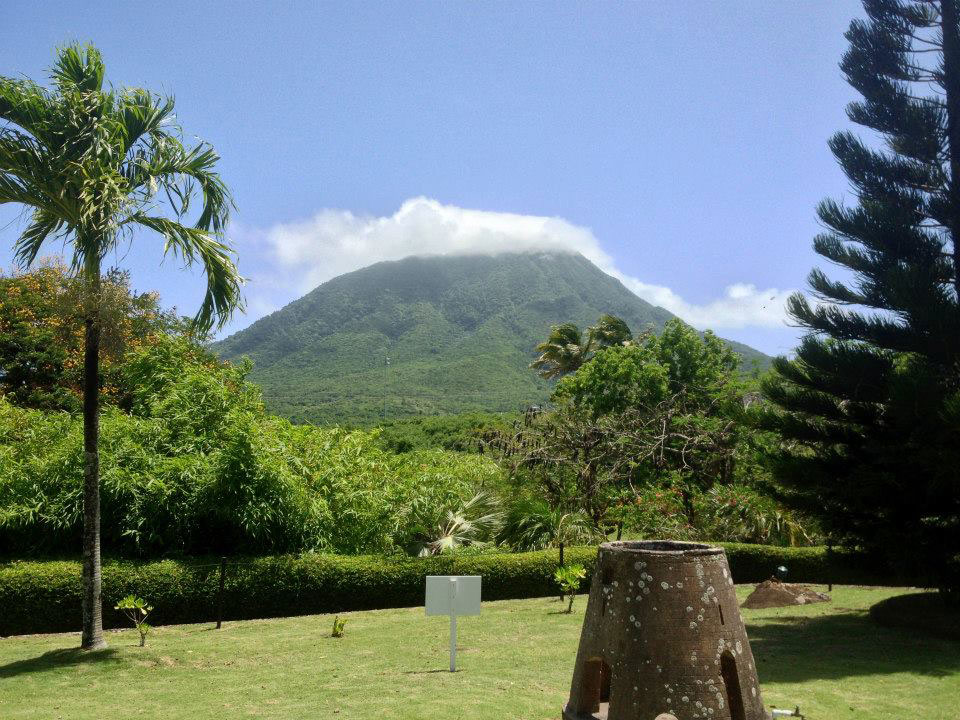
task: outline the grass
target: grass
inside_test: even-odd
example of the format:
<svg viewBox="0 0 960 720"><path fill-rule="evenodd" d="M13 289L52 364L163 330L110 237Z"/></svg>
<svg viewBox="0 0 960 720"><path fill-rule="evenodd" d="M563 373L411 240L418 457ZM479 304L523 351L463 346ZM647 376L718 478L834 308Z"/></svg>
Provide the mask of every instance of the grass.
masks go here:
<svg viewBox="0 0 960 720"><path fill-rule="evenodd" d="M219 632L206 625L160 627L149 636L147 648L139 648L134 630L108 633L109 649L88 655L76 650L77 634L26 636L0 639L0 717L9 720L160 718L165 720L219 718L348 718L490 720L556 719L567 694L586 598L579 597L572 615L562 614L556 598L486 603L482 616L460 618L458 673L446 673L448 620L424 616L422 608L348 613L344 639L331 639L331 615L228 623ZM810 720L955 719L960 689L960 643L921 636L910 630L878 628L868 619L867 608L881 599L902 593L903 589L836 587L832 604L744 612L767 705L799 706ZM741 600L751 588L740 587Z"/></svg>

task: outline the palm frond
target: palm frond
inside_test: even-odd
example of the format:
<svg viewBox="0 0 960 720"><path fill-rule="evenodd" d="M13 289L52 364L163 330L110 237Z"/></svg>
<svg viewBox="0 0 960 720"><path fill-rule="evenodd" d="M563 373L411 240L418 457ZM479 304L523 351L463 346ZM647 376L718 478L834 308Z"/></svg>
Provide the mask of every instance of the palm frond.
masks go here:
<svg viewBox="0 0 960 720"><path fill-rule="evenodd" d="M166 193L171 206L178 217L183 217L188 211L194 183L201 189L203 206L195 227L216 233L223 232L229 220L232 199L220 176L213 170L220 157L211 146L202 144L188 151L179 141L166 135L155 140L146 152L133 158L129 172L132 189L146 189L148 197L161 188Z"/></svg>
<svg viewBox="0 0 960 720"><path fill-rule="evenodd" d="M585 361L592 348L593 341L590 335L584 340L583 334L577 326L571 323L566 323L559 325L553 326L547 340L535 348L541 354L529 366L534 369L545 379L555 378L576 371Z"/></svg>
<svg viewBox="0 0 960 720"><path fill-rule="evenodd" d="M100 53L92 46L73 45L61 49L51 72L53 90L47 90L34 83L0 77L0 204L17 203L33 209L33 221L16 243L16 256L21 263L33 263L45 238L62 233L73 248L73 267L99 273L100 263L122 235L138 224L165 236L165 252L181 257L187 266L200 265L206 274L207 289L195 322L201 331L226 322L234 309L242 307L241 282L224 235L233 202L215 167L220 156L206 143L187 150L173 121L174 100L137 88L117 91L104 87L104 64ZM203 202L193 227L184 221L198 188ZM169 206L161 210L158 193L164 194Z"/></svg>
<svg viewBox="0 0 960 720"><path fill-rule="evenodd" d="M21 233L14 246L15 260L22 267L29 267L36 259L43 243L49 238L57 234L63 227L64 223L59 217L42 209L35 209L31 224Z"/></svg>
<svg viewBox="0 0 960 720"><path fill-rule="evenodd" d="M77 91L86 93L100 91L103 86L105 67L101 53L91 45L70 45L59 49L56 62L50 72L51 78L61 93Z"/></svg>
<svg viewBox="0 0 960 720"><path fill-rule="evenodd" d="M500 538L517 550L526 551L544 549L561 545L571 546L583 543L590 543L602 538L602 533L595 525L589 516L583 510L570 510L559 507L553 508L545 500L538 498L516 500L508 510L506 522L503 526Z"/></svg>
<svg viewBox="0 0 960 720"><path fill-rule="evenodd" d="M160 98L145 90L138 88L128 90L121 94L120 101L120 116L125 138L125 152L131 148L145 137L151 135L170 122L173 116L174 104L173 98L167 97Z"/></svg>
<svg viewBox="0 0 960 720"><path fill-rule="evenodd" d="M432 533L432 537L419 544L419 555L423 556L440 554L465 546L484 547L490 544L496 536L502 523L503 517L496 499L488 493L480 492L456 508L447 508Z"/></svg>
<svg viewBox="0 0 960 720"><path fill-rule="evenodd" d="M0 120L12 124L33 135L37 135L40 127L48 121L50 100L46 90L32 81L25 79L17 79L0 76Z"/></svg>
<svg viewBox="0 0 960 720"><path fill-rule="evenodd" d="M209 232L201 228L190 227L166 218L149 216L136 212L126 221L138 224L153 230L165 238L164 254L170 253L176 257L181 257L186 266L201 265L207 277L207 289L200 309L194 321L199 329L207 331L214 325L220 327L229 320L234 310L243 307L241 286L244 280L238 273L230 255L230 248Z"/></svg>
<svg viewBox="0 0 960 720"><path fill-rule="evenodd" d="M15 176L11 175L0 174L0 205L8 203L18 203L30 206L36 206L38 200L22 180Z"/></svg>

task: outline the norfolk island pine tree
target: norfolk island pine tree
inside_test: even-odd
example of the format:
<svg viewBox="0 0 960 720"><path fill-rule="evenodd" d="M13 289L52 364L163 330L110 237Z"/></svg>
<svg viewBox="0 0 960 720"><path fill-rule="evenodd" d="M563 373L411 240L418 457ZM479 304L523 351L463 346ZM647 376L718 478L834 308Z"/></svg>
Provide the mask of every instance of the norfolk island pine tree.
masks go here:
<svg viewBox="0 0 960 720"><path fill-rule="evenodd" d="M164 238L164 253L179 257L186 266L199 265L207 278L206 293L194 322L199 333L224 324L242 304L242 282L224 234L232 203L228 189L214 168L220 156L205 142L189 149L183 144L181 131L174 123L174 100L140 88L116 89L104 85L105 65L95 47L71 45L60 49L50 73L50 89L27 79L0 77L0 204L19 204L30 212L30 221L15 243L15 259L23 268L32 265L46 240L61 240L72 249L71 269L84 279L86 290L82 309L85 325L83 406L84 425L82 649L105 647L102 629L98 434L99 410L100 278L105 257L123 240L134 239L134 229L145 229ZM187 221L192 199L198 195L202 201L194 224Z"/></svg>
<svg viewBox="0 0 960 720"><path fill-rule="evenodd" d="M960 1L864 0L866 18L853 20L846 35L850 45L840 64L847 80L863 98L847 107L849 119L883 139L881 149L845 131L830 139L831 149L851 183L858 204L851 208L826 200L817 211L826 231L814 240L815 252L849 272L838 281L816 268L808 277L817 304L796 293L787 306L798 325L809 330L792 360L778 358L763 391L778 409L767 420L787 440L779 474L798 503L820 516L826 530L838 541L877 549L902 567L919 568L954 600L960 592L960 364L960 34Z"/></svg>

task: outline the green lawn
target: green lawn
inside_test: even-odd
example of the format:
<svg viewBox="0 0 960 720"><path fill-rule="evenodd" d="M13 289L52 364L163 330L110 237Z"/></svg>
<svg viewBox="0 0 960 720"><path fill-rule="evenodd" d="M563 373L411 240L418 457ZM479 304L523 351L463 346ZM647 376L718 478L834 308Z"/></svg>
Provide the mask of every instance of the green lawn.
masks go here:
<svg viewBox="0 0 960 720"><path fill-rule="evenodd" d="M572 616L558 613L560 602L548 599L487 603L481 616L460 619L459 673L447 673L447 619L424 617L422 608L349 613L344 639L330 639L331 615L229 623L219 632L201 624L157 628L141 650L133 630L108 634L109 649L95 654L79 653L76 634L0 638L0 717L6 719L111 719L134 717L192 720L210 718L320 718L492 720L556 719L567 692L586 598L580 597ZM911 631L874 628L865 612L872 603L903 590L835 587L833 604L744 612L767 704L799 707L812 720L922 718L926 720L956 720L960 698L960 643L922 637Z"/></svg>

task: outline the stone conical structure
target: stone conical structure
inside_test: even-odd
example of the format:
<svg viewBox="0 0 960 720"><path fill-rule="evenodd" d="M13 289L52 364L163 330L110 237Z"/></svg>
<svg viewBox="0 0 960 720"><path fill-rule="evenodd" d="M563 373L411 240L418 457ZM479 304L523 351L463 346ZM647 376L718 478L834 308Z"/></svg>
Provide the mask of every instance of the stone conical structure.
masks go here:
<svg viewBox="0 0 960 720"><path fill-rule="evenodd" d="M665 541L607 542L599 548L568 702L563 711L563 720L659 720L764 720L769 717L763 708L754 660L740 613L724 549L703 544Z"/></svg>

